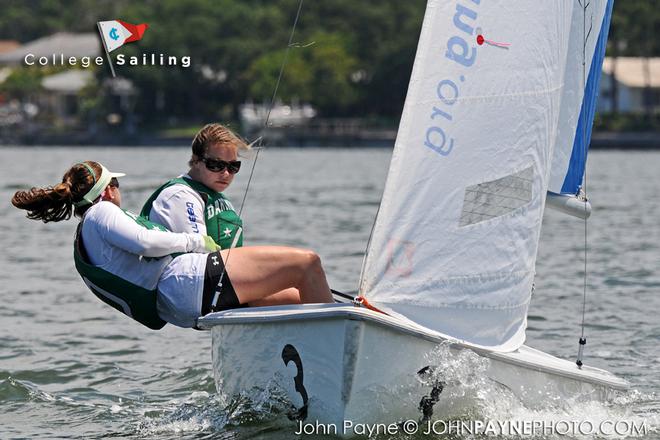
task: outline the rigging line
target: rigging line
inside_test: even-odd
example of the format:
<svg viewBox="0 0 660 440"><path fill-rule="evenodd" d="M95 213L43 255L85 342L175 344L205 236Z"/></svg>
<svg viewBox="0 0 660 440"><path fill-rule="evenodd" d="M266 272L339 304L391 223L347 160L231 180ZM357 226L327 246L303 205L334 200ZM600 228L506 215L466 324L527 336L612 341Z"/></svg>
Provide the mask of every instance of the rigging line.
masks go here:
<svg viewBox="0 0 660 440"><path fill-rule="evenodd" d="M584 207L585 211L584 222L584 256L583 295L581 330L578 352L576 363L581 368L583 364L582 360L584 348L586 344L585 331L585 320L587 299L587 295L588 243L588 221L586 216L588 199L587 194L587 122L585 116L582 126L582 143L584 162L584 170L582 190L584 198ZM584 5L580 3L583 10L583 36L582 69L583 103L586 96L586 51L587 41L593 29L593 16L590 25L589 32L586 31L586 19L587 9L592 2L585 2Z"/></svg>
<svg viewBox="0 0 660 440"><path fill-rule="evenodd" d="M261 134L257 140L256 153L255 158L252 164L251 170L241 204L240 206L238 215L241 216L247 197L247 196L261 149L263 141L263 135L265 134L276 98L279 87L288 58L289 52L294 45L292 44L293 38L303 4L303 0L300 0L295 18L291 30L287 46L283 60L280 67L278 78L276 82L264 123Z"/></svg>
<svg viewBox="0 0 660 440"><path fill-rule="evenodd" d="M586 304L587 288L587 234L588 230L587 225L587 217L585 214L584 223L584 268L583 291L582 323L581 326L581 338L584 338ZM582 57L583 101L586 94L586 47L587 43L586 26L586 10L589 6L590 3L586 3L583 8L583 48ZM587 158L586 131L586 120L582 127L583 147L583 151L585 163L583 182L583 189L585 196L585 213L586 215L587 203L587 199L586 195L587 187L587 173L586 162Z"/></svg>
<svg viewBox="0 0 660 440"><path fill-rule="evenodd" d="M382 196L373 222L365 249L365 251L361 267L360 275L358 283L358 287L357 296L364 296L365 292L363 291L364 277L364 273L369 252L370 245L374 234L375 227L382 204Z"/></svg>
<svg viewBox="0 0 660 440"><path fill-rule="evenodd" d="M292 43L294 34L300 15L304 0L300 0L294 21L291 30L286 50L280 68L279 73L271 99L266 117L261 131L261 135L254 141L250 145L257 143L255 157L250 172L248 180L239 209L238 216L241 217L247 198L249 190L263 142L263 136L267 129L270 117L276 98L279 87L288 58L291 47L298 47ZM218 286L221 288L227 265L233 248L229 247L226 258L224 262L222 273L220 274ZM215 306L215 301L212 305Z"/></svg>

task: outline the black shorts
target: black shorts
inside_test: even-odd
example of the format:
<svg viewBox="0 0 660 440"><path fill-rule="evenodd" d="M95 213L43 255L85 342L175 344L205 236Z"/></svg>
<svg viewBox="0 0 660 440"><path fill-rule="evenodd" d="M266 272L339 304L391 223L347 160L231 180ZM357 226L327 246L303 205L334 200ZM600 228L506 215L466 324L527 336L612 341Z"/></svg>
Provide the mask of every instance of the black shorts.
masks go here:
<svg viewBox="0 0 660 440"><path fill-rule="evenodd" d="M202 316L212 312L244 307L249 306L246 304L241 304L232 285L228 275L224 268L225 267L220 252L215 252L208 255L206 264L201 313ZM214 306L213 302L217 295L217 299ZM222 275L222 280L219 279Z"/></svg>

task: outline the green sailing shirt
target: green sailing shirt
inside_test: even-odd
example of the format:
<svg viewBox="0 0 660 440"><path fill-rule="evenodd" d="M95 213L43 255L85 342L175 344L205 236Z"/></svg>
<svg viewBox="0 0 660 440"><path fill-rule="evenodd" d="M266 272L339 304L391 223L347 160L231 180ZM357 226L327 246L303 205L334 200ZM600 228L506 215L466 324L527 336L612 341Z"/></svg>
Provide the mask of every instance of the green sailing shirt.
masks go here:
<svg viewBox="0 0 660 440"><path fill-rule="evenodd" d="M157 313L157 289L150 290L130 282L118 276L92 264L89 260L82 241L82 221L78 226L74 243L74 258L75 268L89 289L101 300L112 307L153 330L161 329L166 323ZM167 231L165 227L122 209L124 213L139 225L147 229ZM179 254L172 254L173 258Z"/></svg>
<svg viewBox="0 0 660 440"><path fill-rule="evenodd" d="M242 220L235 211L230 201L224 195L209 188L201 183L185 177L178 177L167 182L157 189L145 203L141 211L141 215L148 218L152 217L153 202L157 199L163 190L177 184L181 184L190 187L199 194L205 203L204 210L204 222L207 230L207 234L212 237L217 244L223 249L242 246L243 242L242 231ZM181 209L187 209L188 215L195 215L191 207L181 207Z"/></svg>

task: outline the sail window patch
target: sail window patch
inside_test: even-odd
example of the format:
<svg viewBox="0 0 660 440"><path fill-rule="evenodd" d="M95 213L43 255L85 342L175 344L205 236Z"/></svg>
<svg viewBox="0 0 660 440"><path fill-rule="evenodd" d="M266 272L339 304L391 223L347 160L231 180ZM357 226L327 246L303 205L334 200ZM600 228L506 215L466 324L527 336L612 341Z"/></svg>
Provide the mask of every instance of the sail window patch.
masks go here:
<svg viewBox="0 0 660 440"><path fill-rule="evenodd" d="M532 200L533 165L520 171L496 180L481 183L467 187L465 191L464 201L459 226L461 227L474 224L507 214L523 206Z"/></svg>

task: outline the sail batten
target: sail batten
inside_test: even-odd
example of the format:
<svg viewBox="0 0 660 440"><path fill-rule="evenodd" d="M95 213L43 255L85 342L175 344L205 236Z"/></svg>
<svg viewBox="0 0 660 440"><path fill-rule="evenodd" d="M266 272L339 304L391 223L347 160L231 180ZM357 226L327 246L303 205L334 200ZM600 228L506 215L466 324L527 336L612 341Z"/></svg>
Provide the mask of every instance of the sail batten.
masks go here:
<svg viewBox="0 0 660 440"><path fill-rule="evenodd" d="M431 0L428 4L383 198L365 263L361 291L370 301L434 330L470 343L503 351L514 350L524 343L527 311L531 295L537 249L563 93L574 1L535 2L507 0L482 2ZM504 48L477 43L480 35L510 44Z"/></svg>

